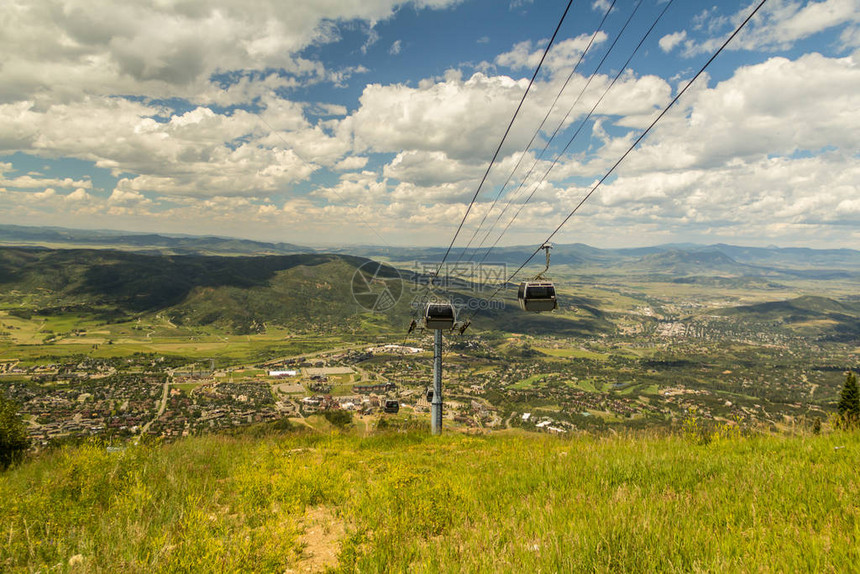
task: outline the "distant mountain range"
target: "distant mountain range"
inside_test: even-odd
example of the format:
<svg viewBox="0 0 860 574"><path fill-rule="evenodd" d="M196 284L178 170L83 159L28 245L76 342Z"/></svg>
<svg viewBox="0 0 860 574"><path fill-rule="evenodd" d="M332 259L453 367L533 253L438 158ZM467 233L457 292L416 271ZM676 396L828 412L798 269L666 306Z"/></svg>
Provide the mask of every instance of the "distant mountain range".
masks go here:
<svg viewBox="0 0 860 574"><path fill-rule="evenodd" d="M675 277L708 276L737 277L762 277L783 275L819 278L860 278L860 251L851 249L765 248L726 245L670 244L650 247L617 249L601 249L580 243L555 245L551 255L553 264L611 273L660 274ZM0 245L41 246L53 248L92 247L177 255L281 255L309 253L331 253L385 260L401 264L408 262L439 262L445 254L445 248L365 246L350 246L331 248L314 248L287 243L273 243L225 237L121 232L106 230L78 230L53 227L28 227L13 225L0 225ZM481 262L519 265L535 251L536 246L510 246L493 249L488 256L485 249L454 250L448 262ZM540 253L532 263L538 266L542 257Z"/></svg>
<svg viewBox="0 0 860 574"><path fill-rule="evenodd" d="M196 236L167 234L135 233L107 230L80 230L55 227L29 227L13 225L0 225L0 244L11 245L32 245L48 247L101 247L137 251L147 251L176 254L265 255L275 255L305 253L312 252L311 249L287 243L270 243L241 239L210 236Z"/></svg>

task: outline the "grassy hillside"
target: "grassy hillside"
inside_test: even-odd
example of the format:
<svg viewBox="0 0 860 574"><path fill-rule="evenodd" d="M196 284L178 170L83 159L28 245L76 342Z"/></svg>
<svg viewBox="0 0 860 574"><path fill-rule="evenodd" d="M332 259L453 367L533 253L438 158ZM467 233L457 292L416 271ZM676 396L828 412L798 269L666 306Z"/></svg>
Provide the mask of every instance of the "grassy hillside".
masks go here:
<svg viewBox="0 0 860 574"><path fill-rule="evenodd" d="M159 313L179 326L213 326L238 334L260 332L270 325L317 331L360 329L373 333L383 330L403 333L409 322L413 297L425 302L427 290L410 282L413 272L386 266L361 267L371 260L346 255L316 254L246 257L146 254L104 250L60 250L0 248L0 307L20 316L52 316L73 314L102 321L123 322L144 314ZM612 330L612 325L597 316L568 317L527 315L516 311L515 293L508 293L506 308L481 313L476 323L480 328L574 334L591 334ZM460 281L449 295L471 309L482 309L471 285ZM367 313L384 282L398 300L396 305ZM352 295L368 287L357 275L359 268L373 287L369 299L358 302Z"/></svg>
<svg viewBox="0 0 860 574"><path fill-rule="evenodd" d="M350 284L356 269L369 260L350 256L319 254L249 257L227 257L148 255L102 250L48 250L0 248L0 287L7 293L20 292L23 296L15 312L47 315L72 312L125 321L137 314L162 311L176 322L191 325L219 324L245 334L267 321L283 325L307 325L309 321L344 324L358 309L350 293Z"/></svg>
<svg viewBox="0 0 860 574"><path fill-rule="evenodd" d="M850 571L859 561L860 485L855 474L860 462L860 433L799 437L718 438L707 444L679 437L556 438L545 436L431 436L415 432L362 438L336 434L254 438L207 436L161 446L133 446L116 453L94 444L55 452L0 476L0 571L214 572L316 570L376 572L535 572Z"/></svg>
<svg viewBox="0 0 860 574"><path fill-rule="evenodd" d="M745 305L714 311L715 314L742 319L748 321L769 322L783 324L796 331L814 335L825 335L832 340L851 341L860 337L860 304L853 302L840 302L829 298L817 296L803 296L790 300L769 302L752 305Z"/></svg>

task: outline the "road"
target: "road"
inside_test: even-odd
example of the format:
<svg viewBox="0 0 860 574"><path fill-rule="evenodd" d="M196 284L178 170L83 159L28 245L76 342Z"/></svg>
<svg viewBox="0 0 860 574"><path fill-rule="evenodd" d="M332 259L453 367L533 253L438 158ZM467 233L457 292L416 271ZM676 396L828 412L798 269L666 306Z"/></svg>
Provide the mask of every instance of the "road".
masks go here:
<svg viewBox="0 0 860 574"><path fill-rule="evenodd" d="M357 344L325 349L319 351L292 356L286 356L279 358L270 360L262 364L269 365L280 363L286 360L297 360L313 358L324 354L344 352L350 350L362 349L374 345L371 343L363 343Z"/></svg>
<svg viewBox="0 0 860 574"><path fill-rule="evenodd" d="M164 412L166 410L168 394L169 394L169 388L171 377L172 376L168 376L165 380L165 382L163 386L163 390L161 402L159 408L155 417L144 425L141 430L141 434L145 434L148 430L152 423L156 421Z"/></svg>

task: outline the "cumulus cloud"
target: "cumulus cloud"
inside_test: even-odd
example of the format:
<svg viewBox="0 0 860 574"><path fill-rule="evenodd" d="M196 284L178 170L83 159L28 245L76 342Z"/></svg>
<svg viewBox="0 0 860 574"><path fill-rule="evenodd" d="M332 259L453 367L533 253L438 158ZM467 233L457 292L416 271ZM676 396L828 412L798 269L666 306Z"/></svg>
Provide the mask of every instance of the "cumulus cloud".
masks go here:
<svg viewBox="0 0 860 574"><path fill-rule="evenodd" d="M477 163L487 161L497 146L504 131L526 88L528 80L477 73L465 81L450 73L443 82L423 81L417 87L372 84L366 87L361 97L359 109L337 127L342 137L353 136L356 151L399 153L404 150L432 152L443 152L449 158L462 162ZM665 82L655 77L635 78L631 76L601 104L601 112L608 114L649 114L665 100L671 89ZM561 85L560 79L535 85L529 95L529 105L523 107L506 141L503 155L508 155L522 148L529 142L553 101ZM543 130L550 133L572 105L587 79L576 75ZM566 121L567 126L590 108L609 81L606 76L598 76L593 80L587 96L582 98Z"/></svg>
<svg viewBox="0 0 860 574"><path fill-rule="evenodd" d="M56 191L52 188L47 188L42 191L32 194L32 198L38 201L50 200L56 196Z"/></svg>
<svg viewBox="0 0 860 574"><path fill-rule="evenodd" d="M860 231L845 231L845 236L834 235L833 226L850 226L857 216L860 175L855 134L860 127L860 70L853 58L829 58L814 53L794 60L775 57L759 65L740 68L733 77L710 88L704 84L689 93L681 108L669 113L661 124L621 166L617 180L606 183L570 225L597 233L602 225L643 230L650 221L650 232L680 233L706 241L767 237L804 245L820 241L860 239ZM629 146L638 130L615 136L603 128L610 118L601 118L594 124L592 136L601 145L593 154L565 158L551 176L557 187L541 192L544 222L535 219L538 207L527 206L512 233L527 233L530 220L548 229L560 222ZM557 186L571 176L592 176L589 185ZM622 118L615 125L624 125L629 120Z"/></svg>
<svg viewBox="0 0 860 574"><path fill-rule="evenodd" d="M376 173L369 171L348 173L341 175L338 184L328 187L322 187L315 190L312 195L326 198L330 203L353 204L374 204L384 200L388 190L387 180L379 180Z"/></svg>
<svg viewBox="0 0 860 574"><path fill-rule="evenodd" d="M620 178L599 192L599 202L608 210L606 216L633 217L645 209L653 220L679 224L694 224L699 227L728 226L751 228L777 222L795 226L828 223L848 223L857 216L853 205L860 190L857 184L860 168L854 160L838 153L815 158L795 159L783 158L741 162L715 169L674 172L655 172Z"/></svg>
<svg viewBox="0 0 860 574"><path fill-rule="evenodd" d="M824 0L817 2L813 0L805 2L790 0L772 0L765 5L727 48L734 50L787 50L799 41L824 31L847 24L857 24L860 20L860 0ZM712 52L724 42L725 36L745 19L752 7L748 6L729 17L717 16L711 8L701 14L700 27L706 28L708 33L718 35L701 41L691 38L683 40L684 54L690 56ZM703 22L711 20L709 25L705 26Z"/></svg>
<svg viewBox="0 0 860 574"><path fill-rule="evenodd" d="M92 182L86 179L82 180L75 180L71 178L57 178L35 177L28 175L12 178L7 178L2 175L3 172L2 165L11 166L10 164L0 164L0 185L6 186L12 188L21 188L28 189L52 187L57 188L73 188L92 189Z"/></svg>
<svg viewBox="0 0 860 574"><path fill-rule="evenodd" d="M349 156L336 163L333 167L336 171L349 171L362 169L368 164L368 158L360 156Z"/></svg>
<svg viewBox="0 0 860 574"><path fill-rule="evenodd" d="M602 12L606 12L610 8L611 4L608 0L594 0L592 3L592 9L596 11Z"/></svg>
<svg viewBox="0 0 860 574"><path fill-rule="evenodd" d="M504 76L490 77L483 74L475 74L467 81L453 79L437 83L423 82L416 88L400 85L367 85L360 99L360 108L341 123L339 130L354 135L356 151L397 152L402 150L445 151L449 156L457 158L485 158L498 142L505 125L525 89L525 84ZM514 140L521 142L529 137L526 129L516 128L513 135Z"/></svg>
<svg viewBox="0 0 860 574"><path fill-rule="evenodd" d="M89 201L93 198L84 188L79 188L74 191L66 196L66 200L73 202L85 202Z"/></svg>
<svg viewBox="0 0 860 574"><path fill-rule="evenodd" d="M128 189L123 189L124 185L114 189L107 201L111 204L118 205L131 205L150 204L153 202L145 197L142 193ZM128 180L122 180L123 182Z"/></svg>
<svg viewBox="0 0 860 574"><path fill-rule="evenodd" d="M457 0L381 0L316 2L311 0L285 3L272 0L254 0L251 4L229 0L190 0L183 2L114 2L110 0L10 0L0 4L0 21L4 21L4 33L0 38L0 50L4 55L4 64L0 69L0 101L11 102L29 98L36 93L51 101L67 101L85 95L130 93L156 97L195 97L208 90L212 74L233 70L257 70L278 69L302 82L324 79L327 72L321 63L298 56L298 52L311 45L332 42L339 38L338 24L353 21L366 22L371 32L375 23L387 19L402 5L412 4L418 8L442 9Z"/></svg>
<svg viewBox="0 0 860 574"><path fill-rule="evenodd" d="M600 31L596 35L585 34L555 43L544 61L543 68L555 72L563 71L566 75L575 64L594 37L592 49L608 39L607 33ZM500 54L494 61L498 66L502 66L517 70L525 69L530 70L535 70L544 53L546 42L542 45L531 41L526 41L516 44L511 51Z"/></svg>
<svg viewBox="0 0 860 574"><path fill-rule="evenodd" d="M667 53L670 52L686 38L687 34L685 30L684 30L663 36L659 41L659 45L662 50Z"/></svg>
<svg viewBox="0 0 860 574"><path fill-rule="evenodd" d="M480 176L486 167L476 164L469 164L450 158L442 151L432 151L410 150L398 154L390 163L385 166L383 172L385 176L404 181L408 181L420 185L430 185L457 182L467 179L472 179Z"/></svg>
<svg viewBox="0 0 860 574"><path fill-rule="evenodd" d="M305 158L312 158L324 164L335 163L348 149L349 143L340 142L308 124L300 107L288 102L273 104L258 116L241 110L228 114L219 114L206 107L199 107L182 114L170 115L167 121L156 119L164 110L159 107L117 98L91 98L82 102L54 105L41 112L32 102L0 105L0 132L8 134L4 147L7 152L26 150L54 157L71 157L91 161L118 174L134 173L138 176L124 180L135 189L169 194L228 195L280 189L308 178L321 164ZM88 187L90 182L48 181L54 187ZM41 185L38 178L26 176L14 179L19 186Z"/></svg>
<svg viewBox="0 0 860 574"><path fill-rule="evenodd" d="M709 89L701 88L691 94L691 98L682 103L682 109L671 111L657 130L626 163L626 169L642 170L685 167L692 168L718 166L734 159L758 158L776 155L790 155L800 151L815 152L827 147L856 151L856 134L860 126L860 65L852 58L830 59L814 53L793 60L773 58L759 65L740 68L733 77Z"/></svg>

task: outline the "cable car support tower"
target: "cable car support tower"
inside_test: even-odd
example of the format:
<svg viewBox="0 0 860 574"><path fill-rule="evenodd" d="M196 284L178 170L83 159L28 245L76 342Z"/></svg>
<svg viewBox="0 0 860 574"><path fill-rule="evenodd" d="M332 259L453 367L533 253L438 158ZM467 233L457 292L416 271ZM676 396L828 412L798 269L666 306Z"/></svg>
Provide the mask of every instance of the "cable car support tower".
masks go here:
<svg viewBox="0 0 860 574"><path fill-rule="evenodd" d="M442 329L434 329L434 349L433 372L433 396L431 404L431 435L440 435L442 430L442 409L443 405L442 398Z"/></svg>
<svg viewBox="0 0 860 574"><path fill-rule="evenodd" d="M442 429L443 412L442 389L442 329L452 330L456 323L456 314L453 304L447 298L428 301L424 309L423 325L425 329L434 331L433 385L431 404L431 434L440 436Z"/></svg>

